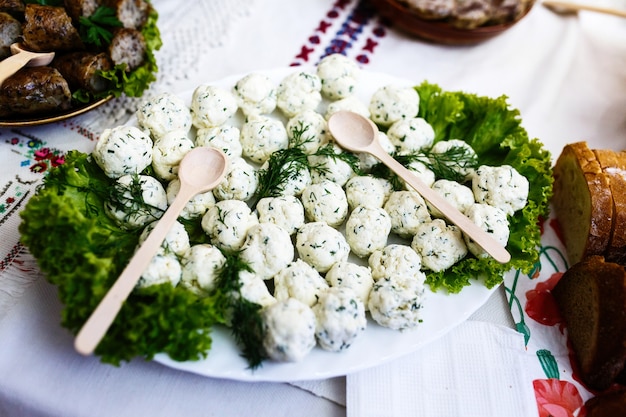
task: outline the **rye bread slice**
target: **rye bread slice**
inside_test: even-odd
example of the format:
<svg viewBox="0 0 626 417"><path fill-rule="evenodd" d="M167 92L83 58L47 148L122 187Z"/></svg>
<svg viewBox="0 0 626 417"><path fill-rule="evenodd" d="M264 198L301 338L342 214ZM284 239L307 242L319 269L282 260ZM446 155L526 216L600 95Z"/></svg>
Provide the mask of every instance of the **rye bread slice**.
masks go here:
<svg viewBox="0 0 626 417"><path fill-rule="evenodd" d="M566 326L568 337L578 363L581 378L588 387L595 390L603 390L609 387L623 370L626 359L626 271L622 265L605 261L602 256L592 256L570 267L563 275L552 291L553 295Z"/></svg>
<svg viewBox="0 0 626 417"><path fill-rule="evenodd" d="M556 162L553 171L554 179L552 204L562 232L570 264L574 264L591 255L603 255L608 247L611 235L613 219L613 199L611 194L608 176L603 172L592 150L588 148L586 142L579 142L566 145Z"/></svg>
<svg viewBox="0 0 626 417"><path fill-rule="evenodd" d="M613 224L608 245L604 255L606 261L610 262L614 262L622 264L626 263L626 155L622 155L612 150L599 149L593 151L603 171L608 177L610 187L613 201Z"/></svg>

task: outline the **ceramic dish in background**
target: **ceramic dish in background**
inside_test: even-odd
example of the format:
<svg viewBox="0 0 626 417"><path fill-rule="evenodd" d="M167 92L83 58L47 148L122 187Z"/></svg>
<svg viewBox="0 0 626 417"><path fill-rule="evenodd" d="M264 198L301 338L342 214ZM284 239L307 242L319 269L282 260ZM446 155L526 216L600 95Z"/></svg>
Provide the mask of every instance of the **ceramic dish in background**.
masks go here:
<svg viewBox="0 0 626 417"><path fill-rule="evenodd" d="M411 35L437 44L456 45L474 45L490 39L502 33L524 18L535 2L531 0L526 10L514 20L498 24L480 26L468 29L459 27L445 20L434 20L422 18L419 14L402 2L397 0L370 0L381 16L387 19L397 28Z"/></svg>

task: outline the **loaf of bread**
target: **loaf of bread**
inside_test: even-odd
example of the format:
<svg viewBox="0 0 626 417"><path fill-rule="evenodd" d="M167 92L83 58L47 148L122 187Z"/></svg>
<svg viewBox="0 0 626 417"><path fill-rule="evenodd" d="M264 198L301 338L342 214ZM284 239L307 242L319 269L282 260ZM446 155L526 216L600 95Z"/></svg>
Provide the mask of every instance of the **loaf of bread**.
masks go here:
<svg viewBox="0 0 626 417"><path fill-rule="evenodd" d="M602 256L591 256L569 268L563 275L552 291L553 295L566 326L568 337L577 360L582 381L592 390L603 390L609 387L623 370L626 362L626 270L619 264L605 261Z"/></svg>
<svg viewBox="0 0 626 417"><path fill-rule="evenodd" d="M556 162L553 171L554 179L552 204L557 218L560 225L570 264L576 263L588 256L595 255L604 255L609 245L613 223L613 211L614 204L608 176L602 169L593 151L587 147L586 141L566 145Z"/></svg>
<svg viewBox="0 0 626 417"><path fill-rule="evenodd" d="M598 395L598 396L591 398L585 403L586 417L611 417L626 416L626 389L619 389L621 390L612 391Z"/></svg>

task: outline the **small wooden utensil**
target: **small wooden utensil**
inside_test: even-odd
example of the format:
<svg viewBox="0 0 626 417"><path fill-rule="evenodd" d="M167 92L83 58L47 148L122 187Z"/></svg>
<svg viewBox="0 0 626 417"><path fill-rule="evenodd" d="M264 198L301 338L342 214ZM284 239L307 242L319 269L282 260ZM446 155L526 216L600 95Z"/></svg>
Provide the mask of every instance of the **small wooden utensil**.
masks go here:
<svg viewBox="0 0 626 417"><path fill-rule="evenodd" d="M13 43L10 48L13 55L1 61L0 62L0 87L4 82L5 80L14 74L20 69L25 66L44 66L49 64L53 59L56 53L52 52L48 52L44 53L28 51L19 43Z"/></svg>
<svg viewBox="0 0 626 417"><path fill-rule="evenodd" d="M626 10L622 10L597 6L593 5L567 1L549 0L543 0L542 5L558 14L574 14L582 10L597 12L622 17L626 17Z"/></svg>
<svg viewBox="0 0 626 417"><path fill-rule="evenodd" d="M182 186L175 199L144 242L134 255L129 263L77 334L75 341L75 349L84 356L92 353L116 317L123 303L131 293L141 275L161 245L169 230L188 201L195 195L212 189L220 183L226 173L228 165L228 160L224 153L217 149L206 147L199 147L190 151L182 160L179 167L179 178Z"/></svg>
<svg viewBox="0 0 626 417"><path fill-rule="evenodd" d="M497 261L501 263L507 263L511 257L507 250L487 233L475 224L438 194L425 184L415 175L389 155L381 146L378 140L378 129L372 121L356 113L348 111L338 111L332 115L328 122L329 130L339 145L351 151L369 153L386 165L412 187L426 200L443 214L448 220L456 225L468 236Z"/></svg>

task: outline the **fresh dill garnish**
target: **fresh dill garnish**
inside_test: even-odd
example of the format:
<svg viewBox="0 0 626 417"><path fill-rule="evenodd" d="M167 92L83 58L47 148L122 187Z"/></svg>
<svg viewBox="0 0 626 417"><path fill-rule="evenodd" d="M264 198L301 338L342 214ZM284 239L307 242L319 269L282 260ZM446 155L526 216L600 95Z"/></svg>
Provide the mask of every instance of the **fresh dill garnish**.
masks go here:
<svg viewBox="0 0 626 417"><path fill-rule="evenodd" d="M144 199L141 177L137 174L132 174L132 179L129 185L117 183L109 189L109 197L106 204L113 209L124 213L125 222L136 216L142 216L153 217L156 221L155 213L165 211L148 203Z"/></svg>
<svg viewBox="0 0 626 417"><path fill-rule="evenodd" d="M91 44L99 47L110 44L113 37L111 28L116 27L121 27L122 24L117 17L114 8L103 6L99 6L94 12L93 14L87 17L83 16L79 17L79 32L82 40L87 44Z"/></svg>
<svg viewBox="0 0 626 417"><path fill-rule="evenodd" d="M260 312L262 306L246 299L241 294L240 272L253 272L252 268L240 258L240 252L222 251L227 261L217 274L217 290L221 293L225 306L225 311L232 311L230 329L238 345L242 351L242 355L248 362L249 368L254 369L258 368L267 357L266 353L263 347L263 322Z"/></svg>
<svg viewBox="0 0 626 417"><path fill-rule="evenodd" d="M349 165L353 172L354 172L358 175L362 175L359 163L359 157L355 154L350 152L342 151L338 153L333 145L330 143L320 148L312 155L318 156L322 156L330 158L334 160L339 160L344 162ZM322 164L320 165L310 166L311 170L317 170L322 173L329 168Z"/></svg>

